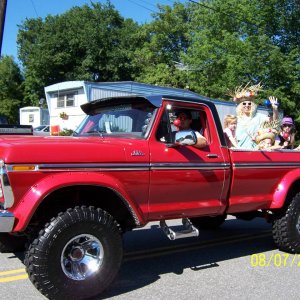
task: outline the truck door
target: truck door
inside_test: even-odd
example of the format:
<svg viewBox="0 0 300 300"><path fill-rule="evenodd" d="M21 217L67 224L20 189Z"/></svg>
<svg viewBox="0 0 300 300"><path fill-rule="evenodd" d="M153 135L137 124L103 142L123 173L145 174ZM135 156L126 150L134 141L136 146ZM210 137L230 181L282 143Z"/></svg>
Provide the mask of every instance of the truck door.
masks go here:
<svg viewBox="0 0 300 300"><path fill-rule="evenodd" d="M150 179L149 202L149 219L155 219L189 217L203 215L212 215L224 212L226 204L226 194L228 190L230 171L230 167L226 150L228 150L221 147L219 138L215 126L215 122L208 106L197 104L197 107L179 107L177 103L167 102L161 112L161 114L158 119L154 131L151 136L149 145L150 151ZM176 146L172 147L168 146L172 135L177 130L173 123L176 110L183 109L191 110L192 118L192 122L191 129L199 131L208 141L208 145L202 149L198 149L192 146Z"/></svg>

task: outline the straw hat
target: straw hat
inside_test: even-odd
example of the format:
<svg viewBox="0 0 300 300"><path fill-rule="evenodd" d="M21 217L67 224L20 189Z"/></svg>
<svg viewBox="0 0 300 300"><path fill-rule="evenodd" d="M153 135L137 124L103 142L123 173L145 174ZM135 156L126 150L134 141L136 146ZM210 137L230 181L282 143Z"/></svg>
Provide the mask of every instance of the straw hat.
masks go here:
<svg viewBox="0 0 300 300"><path fill-rule="evenodd" d="M265 130L259 130L255 138L255 141L258 145L262 140L267 139L271 139L272 143L272 145L275 141L275 137L276 135L270 128L268 132L265 128Z"/></svg>
<svg viewBox="0 0 300 300"><path fill-rule="evenodd" d="M255 137L255 141L258 145L262 140L267 139L271 139L273 144L275 142L275 138L278 133L279 125L279 123L276 119L276 121L272 121L268 122L265 123L262 128L259 129Z"/></svg>
<svg viewBox="0 0 300 300"><path fill-rule="evenodd" d="M250 82L249 82L244 86L240 86L238 87L233 91L227 94L232 97L234 102L241 102L246 100L249 101L254 101L255 96L259 93L258 92L262 90L262 86L261 83L255 84L257 85L251 85L250 87Z"/></svg>

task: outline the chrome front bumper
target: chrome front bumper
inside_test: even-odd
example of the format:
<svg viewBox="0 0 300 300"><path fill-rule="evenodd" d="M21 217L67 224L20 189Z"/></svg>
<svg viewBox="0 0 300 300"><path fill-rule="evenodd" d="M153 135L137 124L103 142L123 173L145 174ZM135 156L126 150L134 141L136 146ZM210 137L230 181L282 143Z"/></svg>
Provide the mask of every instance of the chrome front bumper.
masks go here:
<svg viewBox="0 0 300 300"><path fill-rule="evenodd" d="M0 232L11 232L13 228L14 224L15 218L14 214L6 210L4 210L0 209Z"/></svg>

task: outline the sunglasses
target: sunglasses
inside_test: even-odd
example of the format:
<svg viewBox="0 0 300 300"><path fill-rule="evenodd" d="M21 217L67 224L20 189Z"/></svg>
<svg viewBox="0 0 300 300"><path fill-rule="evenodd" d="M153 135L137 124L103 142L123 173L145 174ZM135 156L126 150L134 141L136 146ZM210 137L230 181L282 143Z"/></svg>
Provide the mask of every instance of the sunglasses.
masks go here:
<svg viewBox="0 0 300 300"><path fill-rule="evenodd" d="M247 105L250 106L253 104L250 102L243 102L242 105L245 106Z"/></svg>
<svg viewBox="0 0 300 300"><path fill-rule="evenodd" d="M292 127L294 125L288 124L283 124L283 127Z"/></svg>

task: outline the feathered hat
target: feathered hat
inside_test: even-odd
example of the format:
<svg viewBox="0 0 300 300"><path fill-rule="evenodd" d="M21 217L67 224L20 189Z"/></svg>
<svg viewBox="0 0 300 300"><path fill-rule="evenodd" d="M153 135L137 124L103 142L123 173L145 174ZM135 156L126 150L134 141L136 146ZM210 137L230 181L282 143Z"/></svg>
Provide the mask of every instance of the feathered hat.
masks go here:
<svg viewBox="0 0 300 300"><path fill-rule="evenodd" d="M254 101L255 96L259 93L258 92L262 90L262 86L261 83L255 84L257 85L251 85L250 87L250 82L249 82L244 86L242 86L242 85L238 87L233 91L229 92L228 95L231 96L234 102L241 102L246 100L250 101Z"/></svg>

